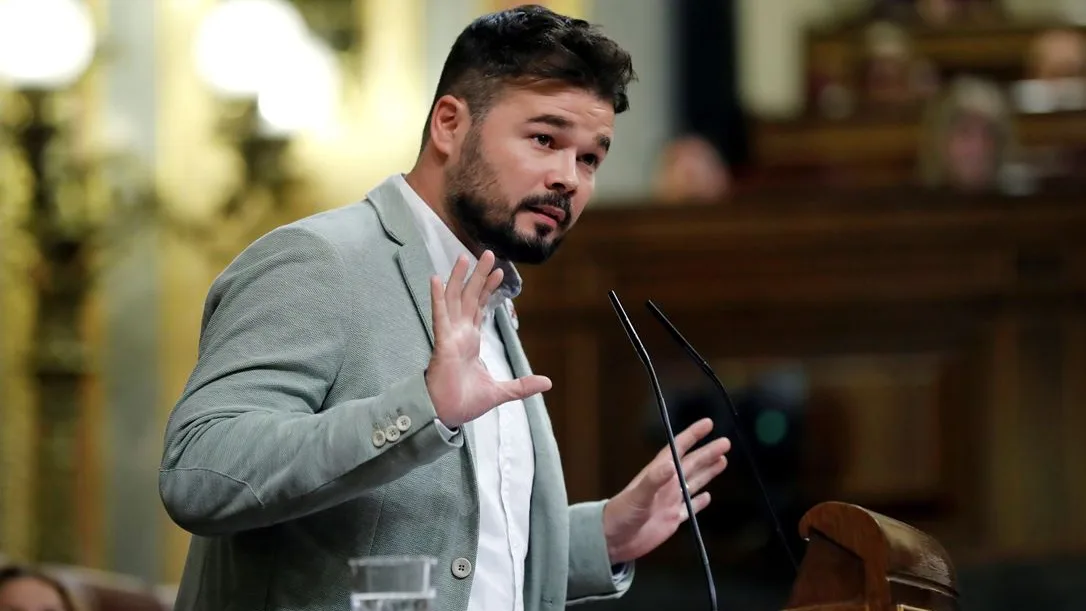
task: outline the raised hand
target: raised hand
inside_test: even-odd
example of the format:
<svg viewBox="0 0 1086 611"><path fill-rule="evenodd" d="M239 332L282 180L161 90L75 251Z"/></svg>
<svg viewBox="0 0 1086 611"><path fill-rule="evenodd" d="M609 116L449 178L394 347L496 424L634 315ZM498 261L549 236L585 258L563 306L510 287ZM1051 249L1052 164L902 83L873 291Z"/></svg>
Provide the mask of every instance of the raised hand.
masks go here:
<svg viewBox="0 0 1086 611"><path fill-rule="evenodd" d="M480 358L481 328L487 301L503 279L503 270L494 268L495 258L492 252L485 251L470 276L466 279L469 262L466 254L459 257L445 287L438 276L430 278L435 346L426 373L426 384L438 417L445 426L455 428L506 402L525 398L551 389L551 381L544 376L532 375L509 381L498 382L493 379Z"/></svg>
<svg viewBox="0 0 1086 611"><path fill-rule="evenodd" d="M669 447L665 447L657 455L634 479L624 490L607 502L603 512L604 531L611 563L616 564L636 559L650 552L670 537L685 520L689 518ZM712 420L702 419L674 437L696 514L709 505L709 492L697 493L727 467L725 455L731 448L728 438L717 439L688 455L689 450L713 429Z"/></svg>

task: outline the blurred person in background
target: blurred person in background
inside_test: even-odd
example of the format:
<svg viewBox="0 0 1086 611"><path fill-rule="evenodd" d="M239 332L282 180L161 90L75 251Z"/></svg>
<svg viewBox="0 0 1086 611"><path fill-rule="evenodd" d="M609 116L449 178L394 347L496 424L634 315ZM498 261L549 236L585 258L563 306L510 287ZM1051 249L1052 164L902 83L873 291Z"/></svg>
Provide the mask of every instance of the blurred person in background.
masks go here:
<svg viewBox="0 0 1086 611"><path fill-rule="evenodd" d="M999 15L1000 7L998 2L994 0L916 0L917 8L919 15L929 26L946 26L966 22L973 22L990 20Z"/></svg>
<svg viewBox="0 0 1086 611"><path fill-rule="evenodd" d="M937 98L930 109L923 128L920 161L921 179L926 186L972 193L997 189L1004 174L1011 166L1016 146L1013 114L1001 90L991 82L972 77L959 77L950 83L945 92Z"/></svg>
<svg viewBox="0 0 1086 611"><path fill-rule="evenodd" d="M1086 35L1072 28L1055 28L1043 31L1031 42L1026 59L1026 79L1017 83L1015 89L1015 101L1019 111L1032 113L1080 112L1086 109ZM1086 145L1080 141L1066 141L1031 147L1029 154L1044 181L1051 186L1063 182L1072 184L1080 181L1086 166Z"/></svg>
<svg viewBox="0 0 1086 611"><path fill-rule="evenodd" d="M886 19L906 23L920 23L927 26L941 27L964 22L989 19L999 14L1000 8L997 1L991 0L875 0L867 10L870 16L877 19Z"/></svg>
<svg viewBox="0 0 1086 611"><path fill-rule="evenodd" d="M1049 81L1058 81L1066 79L1080 81L1086 78L1086 35L1077 30L1068 28L1059 28L1044 31L1033 40L1029 49L1027 61L1028 78Z"/></svg>
<svg viewBox="0 0 1086 611"><path fill-rule="evenodd" d="M699 135L687 135L675 139L666 145L661 154L654 183L655 200L660 203L669 204L698 203L702 204L723 202L731 193L731 174L722 156L713 144Z"/></svg>
<svg viewBox="0 0 1086 611"><path fill-rule="evenodd" d="M66 588L58 581L42 573L26 567L18 566L10 566L0 569L0 611L76 611L72 597Z"/></svg>
<svg viewBox="0 0 1086 611"><path fill-rule="evenodd" d="M909 33L902 27L888 21L879 21L866 27L864 34L864 71L863 75L864 101L867 109L876 111L899 110L911 111L919 103L931 98L938 90L938 76L932 63L916 54Z"/></svg>

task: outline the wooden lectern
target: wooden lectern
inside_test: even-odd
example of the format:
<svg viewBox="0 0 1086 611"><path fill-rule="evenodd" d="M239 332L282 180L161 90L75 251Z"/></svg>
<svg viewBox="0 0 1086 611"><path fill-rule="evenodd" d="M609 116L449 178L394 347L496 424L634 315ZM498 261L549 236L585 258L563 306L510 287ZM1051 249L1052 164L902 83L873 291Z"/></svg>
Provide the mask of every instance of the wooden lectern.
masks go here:
<svg viewBox="0 0 1086 611"><path fill-rule="evenodd" d="M935 539L911 526L854 505L828 501L816 506L806 513L799 526L800 535L809 542L785 611L958 611L956 574L945 550Z"/></svg>

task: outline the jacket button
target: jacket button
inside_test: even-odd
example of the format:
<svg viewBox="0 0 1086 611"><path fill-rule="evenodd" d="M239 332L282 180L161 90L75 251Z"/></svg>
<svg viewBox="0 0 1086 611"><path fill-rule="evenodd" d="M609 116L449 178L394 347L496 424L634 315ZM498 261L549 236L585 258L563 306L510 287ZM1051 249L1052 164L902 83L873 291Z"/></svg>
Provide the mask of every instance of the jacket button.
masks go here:
<svg viewBox="0 0 1086 611"><path fill-rule="evenodd" d="M372 437L372 442L374 446L379 448L386 444L386 436L384 431L380 430L375 430Z"/></svg>
<svg viewBox="0 0 1086 611"><path fill-rule="evenodd" d="M402 415L397 418L395 424L396 428L401 432L406 432L411 426L412 422L409 416Z"/></svg>
<svg viewBox="0 0 1086 611"><path fill-rule="evenodd" d="M453 576L459 579L465 579L471 574L472 568L471 562L467 559L462 557L454 560L451 567Z"/></svg>
<svg viewBox="0 0 1086 611"><path fill-rule="evenodd" d="M385 436L388 442L392 443L397 441L400 437L400 431L394 426L390 426L385 429Z"/></svg>

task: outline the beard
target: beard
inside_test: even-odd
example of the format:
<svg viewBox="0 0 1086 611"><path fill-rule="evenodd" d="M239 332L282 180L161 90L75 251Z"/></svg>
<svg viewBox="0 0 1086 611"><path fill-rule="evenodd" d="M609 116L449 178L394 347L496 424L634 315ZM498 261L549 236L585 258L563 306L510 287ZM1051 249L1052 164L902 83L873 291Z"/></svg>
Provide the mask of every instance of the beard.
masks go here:
<svg viewBox="0 0 1086 611"><path fill-rule="evenodd" d="M499 190L496 173L483 154L477 130L473 128L466 138L460 163L446 171L447 196L446 204L457 232L472 245L491 250L497 258L515 263L540 264L549 259L559 247L572 220L572 208L569 196L555 191L529 196L521 200L512 208L497 194ZM566 214L556 229L542 224L536 224L534 233L527 236L517 231L516 222L518 213L540 208L545 206L561 209Z"/></svg>

